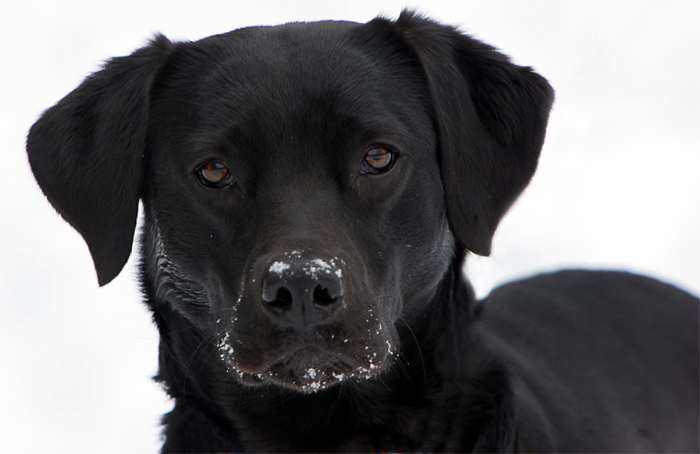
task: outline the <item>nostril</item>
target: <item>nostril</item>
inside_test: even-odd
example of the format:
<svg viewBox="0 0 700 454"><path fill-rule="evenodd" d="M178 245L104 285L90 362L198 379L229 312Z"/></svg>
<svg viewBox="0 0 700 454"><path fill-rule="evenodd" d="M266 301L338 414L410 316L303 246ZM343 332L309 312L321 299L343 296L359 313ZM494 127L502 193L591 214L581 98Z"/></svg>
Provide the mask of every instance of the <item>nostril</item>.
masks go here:
<svg viewBox="0 0 700 454"><path fill-rule="evenodd" d="M306 330L312 327L331 323L345 305L345 283L342 270L335 265L334 259L328 261L318 258L311 260L290 253L290 256L285 255L285 260L264 261L262 266L266 266L261 275L262 292L258 305L268 318L276 325L285 328L289 327L301 330Z"/></svg>
<svg viewBox="0 0 700 454"><path fill-rule="evenodd" d="M317 285L314 289L313 294L313 302L318 305L323 306L329 306L334 303L338 301L339 297L333 297L329 291L328 288L321 285Z"/></svg>
<svg viewBox="0 0 700 454"><path fill-rule="evenodd" d="M268 307L276 309L283 312L289 311L292 307L293 299L292 294L288 288L283 286L278 288L274 300L265 302Z"/></svg>

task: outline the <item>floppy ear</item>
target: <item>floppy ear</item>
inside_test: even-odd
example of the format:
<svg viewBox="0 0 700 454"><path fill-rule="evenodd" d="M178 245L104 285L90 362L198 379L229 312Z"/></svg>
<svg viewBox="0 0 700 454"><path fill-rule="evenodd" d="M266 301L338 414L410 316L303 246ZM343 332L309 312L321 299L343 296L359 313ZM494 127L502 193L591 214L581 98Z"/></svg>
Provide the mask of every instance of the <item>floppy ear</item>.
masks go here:
<svg viewBox="0 0 700 454"><path fill-rule="evenodd" d="M439 141L439 156L446 197L447 214L452 231L462 246L479 255L490 255L492 237L501 218L529 182L536 168L545 133L548 116L555 95L547 81L529 68L515 65L504 55L487 45L448 27L404 11L394 25L407 43L414 49L426 75L431 95Z"/></svg>
<svg viewBox="0 0 700 454"><path fill-rule="evenodd" d="M171 44L164 36L157 36L150 44L128 56L109 60L102 70L88 77L80 86L43 114L30 130L27 140L27 151L31 168L40 187L55 209L83 236L91 253L100 285L108 283L119 274L130 255L138 211L138 203L141 191L142 159L145 149L145 141L148 118L150 88L157 72L164 64Z"/></svg>

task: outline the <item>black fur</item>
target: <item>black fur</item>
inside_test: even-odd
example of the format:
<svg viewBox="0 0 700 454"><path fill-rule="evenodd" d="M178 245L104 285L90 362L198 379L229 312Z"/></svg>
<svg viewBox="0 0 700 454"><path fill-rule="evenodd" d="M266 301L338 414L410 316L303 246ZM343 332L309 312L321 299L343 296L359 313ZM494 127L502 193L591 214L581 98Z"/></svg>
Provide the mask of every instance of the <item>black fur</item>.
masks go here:
<svg viewBox="0 0 700 454"><path fill-rule="evenodd" d="M143 291L161 335L159 380L176 403L173 411L164 417L164 452L320 451L583 452L698 452L698 299L668 285L624 273L571 271L541 276L503 286L479 303L462 273L466 250L487 256L499 220L528 183L536 167L553 98L551 86L529 68L516 66L495 49L448 27L407 12L394 21L378 18L366 24L324 22L243 29L195 42L172 43L161 35L131 56L113 59L39 119L28 136L27 151L38 184L61 215L82 234L90 249L101 286L118 276L130 253L140 199L146 214L141 244ZM214 160L228 169L232 178L219 188L205 186L201 166ZM364 160L369 149L392 155L392 165L376 171Z"/></svg>

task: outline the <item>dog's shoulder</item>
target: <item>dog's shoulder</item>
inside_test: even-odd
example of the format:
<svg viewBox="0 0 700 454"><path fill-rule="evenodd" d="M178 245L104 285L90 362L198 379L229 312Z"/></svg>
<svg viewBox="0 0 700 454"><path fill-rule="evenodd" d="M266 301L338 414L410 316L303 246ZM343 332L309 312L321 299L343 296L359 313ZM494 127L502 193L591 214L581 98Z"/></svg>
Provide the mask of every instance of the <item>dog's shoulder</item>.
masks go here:
<svg viewBox="0 0 700 454"><path fill-rule="evenodd" d="M556 333L562 334L563 339L610 339L609 335L621 343L655 349L666 344L654 341L653 336L670 336L697 350L698 328L697 320L700 316L700 299L670 284L632 273L617 271L566 270L537 276L510 283L497 288L479 304L479 325L484 331L495 332L512 340L523 337L536 344L542 343ZM541 332L541 336L531 334ZM555 349L549 345L548 350Z"/></svg>
<svg viewBox="0 0 700 454"><path fill-rule="evenodd" d="M686 315L698 314L698 298L670 284L648 277L624 271L609 271L572 269L543 274L509 283L495 289L481 304L484 307L527 303L530 310L541 304L553 304L565 310L578 304L593 305L604 305L615 304L633 310L645 307L661 309L672 309L674 313Z"/></svg>
<svg viewBox="0 0 700 454"><path fill-rule="evenodd" d="M519 433L525 439L538 440L539 436L521 416L524 410L525 420L534 414L540 421L535 429L554 435L554 446L584 446L588 449L601 452L615 451L622 437L607 421L627 412L639 420L665 421L654 427L641 427L628 432L651 433L648 437L631 437L623 441L632 451L653 451L655 445L672 445L674 440L666 438L674 424L678 427L687 426L687 420L699 420L696 411L689 402L697 402L699 341L698 324L700 301L694 296L663 282L626 272L571 270L536 276L499 287L480 303L481 309L475 329L487 349L504 364L513 382ZM665 398L661 401L651 402L641 397L659 392L660 388ZM598 433L594 441L580 440L580 433ZM630 380L629 386L621 388L614 385L618 379ZM665 385L670 382L677 383L673 388Z"/></svg>

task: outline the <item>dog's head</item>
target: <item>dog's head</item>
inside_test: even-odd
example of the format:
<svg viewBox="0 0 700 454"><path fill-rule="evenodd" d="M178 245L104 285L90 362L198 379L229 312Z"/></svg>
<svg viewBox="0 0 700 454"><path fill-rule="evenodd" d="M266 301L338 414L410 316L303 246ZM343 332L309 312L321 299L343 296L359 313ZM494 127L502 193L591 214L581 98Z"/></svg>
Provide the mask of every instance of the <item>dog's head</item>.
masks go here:
<svg viewBox="0 0 700 454"><path fill-rule="evenodd" d="M216 353L218 368L241 383L252 386L268 382L311 393L348 378L369 378L387 367L400 348L395 323L409 312L418 313L430 303L454 256L465 249L487 256L496 224L530 179L537 163L553 95L547 82L528 68L515 66L493 49L454 30L405 12L395 23L379 18L367 24L328 22L243 29L192 43L172 43L161 36L128 57L114 59L41 117L29 134L27 148L36 179L58 212L86 238L102 285L118 275L130 253L140 199L144 205L144 277L154 311L163 306L185 318Z"/></svg>

